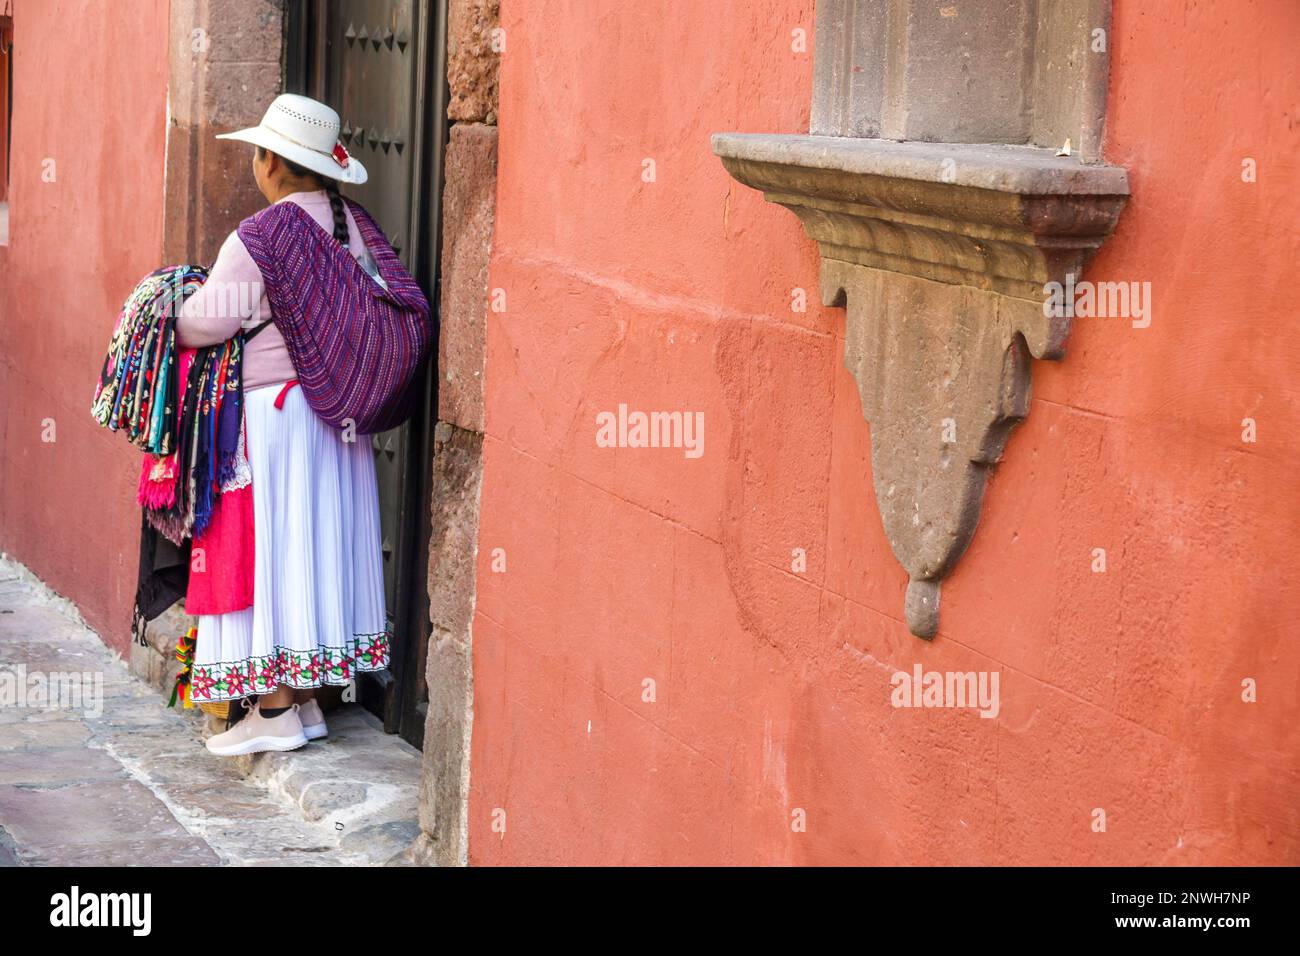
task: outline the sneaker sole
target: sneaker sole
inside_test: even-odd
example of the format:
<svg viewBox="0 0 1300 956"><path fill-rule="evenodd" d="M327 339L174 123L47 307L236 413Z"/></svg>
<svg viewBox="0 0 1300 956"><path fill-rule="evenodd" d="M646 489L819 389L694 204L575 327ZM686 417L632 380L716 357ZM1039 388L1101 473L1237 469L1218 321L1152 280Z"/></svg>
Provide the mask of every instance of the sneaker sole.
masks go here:
<svg viewBox="0 0 1300 956"><path fill-rule="evenodd" d="M276 737L266 736L251 738L238 744L216 748L210 746L210 741L207 749L213 754L223 756L236 756L269 751L291 751L303 746L309 741L305 735L299 735L295 737Z"/></svg>
<svg viewBox="0 0 1300 956"><path fill-rule="evenodd" d="M310 741L324 738L328 736L328 730L325 723L321 723L316 725L304 725L304 734L307 740Z"/></svg>

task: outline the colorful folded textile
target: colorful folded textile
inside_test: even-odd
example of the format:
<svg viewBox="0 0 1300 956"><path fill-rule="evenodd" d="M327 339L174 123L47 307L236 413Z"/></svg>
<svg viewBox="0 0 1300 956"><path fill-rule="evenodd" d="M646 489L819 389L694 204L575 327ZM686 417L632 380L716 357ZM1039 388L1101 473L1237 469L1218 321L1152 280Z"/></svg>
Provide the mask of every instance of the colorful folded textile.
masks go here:
<svg viewBox="0 0 1300 956"><path fill-rule="evenodd" d="M237 337L220 345L202 349L194 364L203 366L198 378L198 400L195 411L192 465L189 471L194 487L192 502L194 536L201 535L209 524L221 484L233 474L242 424L242 339Z"/></svg>
<svg viewBox="0 0 1300 956"><path fill-rule="evenodd" d="M144 516L143 543L154 531L179 549L189 537L216 568L191 586L188 567L179 585L194 592L197 613L207 613L203 608L241 609L251 604L253 539L250 468L244 451L242 369L243 335L203 349L177 349L175 323L183 302L207 279L207 270L192 265L161 268L143 279L126 300L113 333L92 404L91 414L100 425L121 433L144 452L137 494ZM160 613L155 600L140 601L155 577L142 543L141 587L134 620L138 639L143 640L143 615ZM169 580L159 594L175 594L178 582ZM223 492L234 492L227 508L220 508Z"/></svg>
<svg viewBox="0 0 1300 956"><path fill-rule="evenodd" d="M178 457L174 447L172 452L162 457L146 453L144 457L137 501L148 513L162 514L176 506L178 467ZM186 382L196 353L194 349L182 349L176 363L177 408L183 408ZM182 530L167 536L176 544L185 536Z"/></svg>
<svg viewBox="0 0 1300 956"><path fill-rule="evenodd" d="M202 534L208 525L224 485L229 485L241 474L247 474L247 463L241 461L243 411L242 378L242 340L238 337L221 344L196 350L183 349L177 364L185 372L177 390L177 402L181 410L177 419L178 431L170 455L146 457L142 470L137 500L145 509L149 522L172 542Z"/></svg>
<svg viewBox="0 0 1300 956"><path fill-rule="evenodd" d="M123 431L131 443L156 456L169 454L176 431L175 319L183 302L207 277L206 269L184 265L161 268L143 279L126 299L110 342L92 404L91 414L99 424L114 431Z"/></svg>

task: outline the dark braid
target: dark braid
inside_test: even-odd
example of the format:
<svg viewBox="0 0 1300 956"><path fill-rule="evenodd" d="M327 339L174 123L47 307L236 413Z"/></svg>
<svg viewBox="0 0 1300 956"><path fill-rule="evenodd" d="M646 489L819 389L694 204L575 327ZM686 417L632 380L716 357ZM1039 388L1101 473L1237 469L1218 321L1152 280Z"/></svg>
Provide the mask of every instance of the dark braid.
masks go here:
<svg viewBox="0 0 1300 956"><path fill-rule="evenodd" d="M330 202L334 223L334 238L346 248L349 243L348 227L343 199L338 188L337 181L330 179L325 179L325 186Z"/></svg>

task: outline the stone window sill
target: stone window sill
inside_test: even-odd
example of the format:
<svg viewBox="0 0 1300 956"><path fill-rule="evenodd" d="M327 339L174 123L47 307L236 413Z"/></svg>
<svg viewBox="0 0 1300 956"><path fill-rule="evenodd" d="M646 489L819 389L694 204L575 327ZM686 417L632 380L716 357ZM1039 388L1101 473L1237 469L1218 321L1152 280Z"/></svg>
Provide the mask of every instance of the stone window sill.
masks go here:
<svg viewBox="0 0 1300 956"><path fill-rule="evenodd" d="M884 528L894 554L911 577L903 610L912 633L930 639L938 630L939 583L966 550L978 521L988 467L999 460L1010 430L1029 413L1030 358L1062 358L1070 316L1045 307L1051 285L1075 276L1113 230L1129 193L1125 169L1089 164L1036 147L899 141L804 135L717 133L712 147L731 176L794 212L821 252L821 292L824 305L846 307L845 364L854 377L872 437L872 479Z"/></svg>
<svg viewBox="0 0 1300 956"><path fill-rule="evenodd" d="M764 164L862 176L874 176L1034 195L1128 195L1127 172L1121 167L1082 164L1073 156L1057 156L1054 150L1029 146L920 142L789 134L721 133L712 135L713 150L730 170L741 164Z"/></svg>

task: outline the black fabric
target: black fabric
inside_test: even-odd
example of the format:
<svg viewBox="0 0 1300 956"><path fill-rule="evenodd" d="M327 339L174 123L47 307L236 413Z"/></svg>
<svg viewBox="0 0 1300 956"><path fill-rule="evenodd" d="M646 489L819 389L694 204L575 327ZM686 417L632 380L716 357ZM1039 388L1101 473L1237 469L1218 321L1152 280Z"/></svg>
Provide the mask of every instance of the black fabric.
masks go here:
<svg viewBox="0 0 1300 956"><path fill-rule="evenodd" d="M146 645L145 630L146 623L155 618L185 596L188 584L191 542L187 538L180 547L170 541L145 520L142 512L142 523L137 590L132 623L133 636L138 643Z"/></svg>
<svg viewBox="0 0 1300 956"><path fill-rule="evenodd" d="M268 320L243 333L243 340L245 344L259 334L269 326L274 324L272 320Z"/></svg>
<svg viewBox="0 0 1300 956"><path fill-rule="evenodd" d="M259 712L263 718L274 718L292 709L288 706L285 707L275 708L261 708Z"/></svg>

